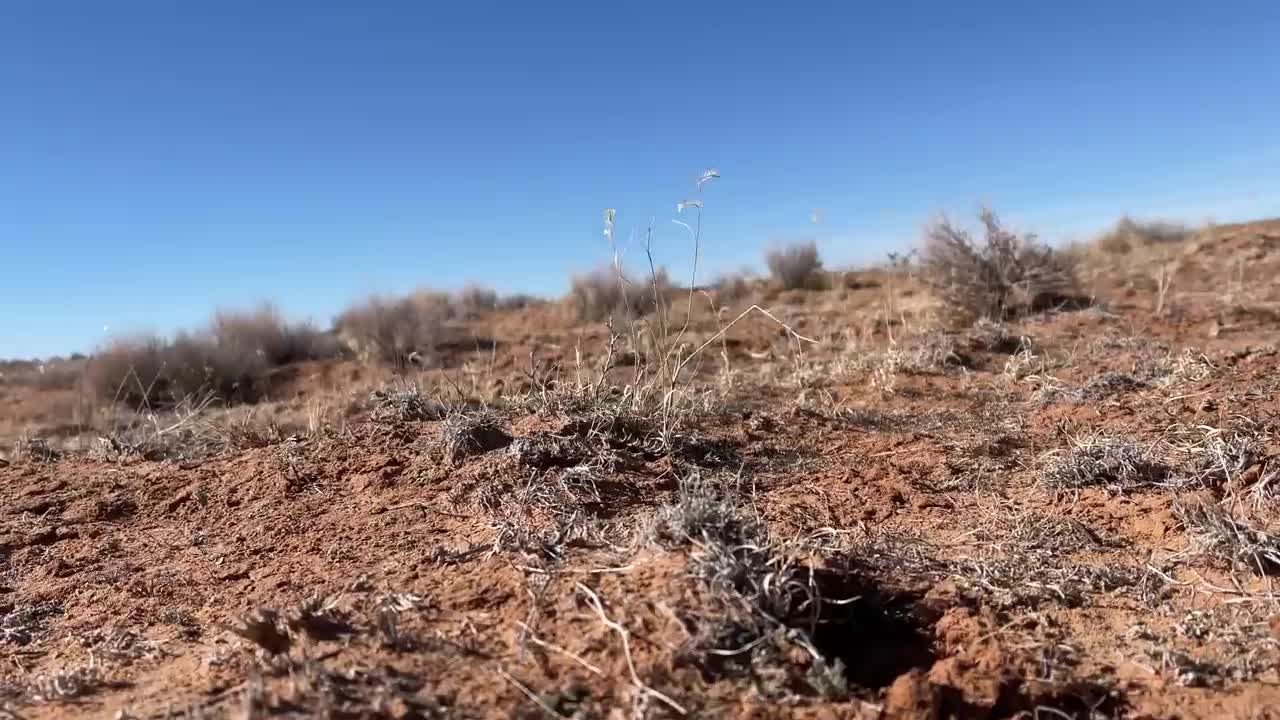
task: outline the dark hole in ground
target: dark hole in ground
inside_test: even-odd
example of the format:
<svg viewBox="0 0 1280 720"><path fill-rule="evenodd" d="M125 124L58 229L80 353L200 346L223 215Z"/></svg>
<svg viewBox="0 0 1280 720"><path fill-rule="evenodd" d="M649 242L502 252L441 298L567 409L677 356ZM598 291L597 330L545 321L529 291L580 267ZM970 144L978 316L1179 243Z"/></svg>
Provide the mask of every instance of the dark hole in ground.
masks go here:
<svg viewBox="0 0 1280 720"><path fill-rule="evenodd" d="M915 668L929 669L937 658L929 626L931 618L917 603L916 596L891 592L847 571L815 570L809 579L824 599L812 637L816 649L830 662L842 661L846 681L852 686L873 690L887 687L899 676Z"/></svg>

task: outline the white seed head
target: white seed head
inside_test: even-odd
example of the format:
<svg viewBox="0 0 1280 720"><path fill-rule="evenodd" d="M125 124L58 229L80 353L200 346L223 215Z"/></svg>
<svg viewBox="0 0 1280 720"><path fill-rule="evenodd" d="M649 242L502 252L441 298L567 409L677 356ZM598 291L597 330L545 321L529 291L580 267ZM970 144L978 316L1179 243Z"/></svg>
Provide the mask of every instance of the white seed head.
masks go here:
<svg viewBox="0 0 1280 720"><path fill-rule="evenodd" d="M704 171L697 183L699 187L708 182L714 179L717 179L721 177L719 169L712 168Z"/></svg>
<svg viewBox="0 0 1280 720"><path fill-rule="evenodd" d="M611 237L613 233L616 210L611 208L604 211L604 229L603 233L605 237Z"/></svg>

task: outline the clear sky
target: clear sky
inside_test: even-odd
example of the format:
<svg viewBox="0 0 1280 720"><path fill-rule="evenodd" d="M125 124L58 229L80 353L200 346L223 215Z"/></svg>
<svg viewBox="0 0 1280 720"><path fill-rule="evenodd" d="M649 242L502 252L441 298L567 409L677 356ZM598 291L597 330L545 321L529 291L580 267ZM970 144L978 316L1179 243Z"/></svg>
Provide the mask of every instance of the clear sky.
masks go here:
<svg viewBox="0 0 1280 720"><path fill-rule="evenodd" d="M670 221L701 169L716 166L724 176L706 191L705 267L714 272L759 263L763 248L790 239L816 238L830 265L880 259L886 251L914 244L931 212L965 214L987 201L1016 225L1054 240L1091 233L1123 213L1198 221L1280 215L1280 3L1215 2L636 2L624 3L220 0L216 2L43 0L0 4L0 358L89 350L111 333L199 325L213 308L273 299L291 316L326 324L343 305L370 292L400 292L421 285L451 289L476 279L508 292L563 293L568 275L608 259L600 224L604 207L616 207L621 237L654 219L659 259L683 273L691 256L687 234Z"/></svg>

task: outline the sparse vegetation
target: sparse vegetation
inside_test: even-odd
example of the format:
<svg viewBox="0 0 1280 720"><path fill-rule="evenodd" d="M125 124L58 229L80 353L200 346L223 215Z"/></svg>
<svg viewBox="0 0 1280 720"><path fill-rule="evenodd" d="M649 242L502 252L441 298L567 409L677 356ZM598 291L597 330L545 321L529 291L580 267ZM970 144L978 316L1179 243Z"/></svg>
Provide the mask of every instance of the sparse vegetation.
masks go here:
<svg viewBox="0 0 1280 720"><path fill-rule="evenodd" d="M570 297L579 320L586 322L600 322L612 318L639 317L650 314L671 300L676 291L665 269L659 268L650 276L640 280L633 280L613 267L609 266L596 269L585 274L572 276L570 283Z"/></svg>
<svg viewBox="0 0 1280 720"><path fill-rule="evenodd" d="M1118 492L1156 485L1166 481L1171 476L1171 468L1152 453L1150 449L1129 442L1102 438L1082 440L1068 451L1053 458L1043 472L1042 480L1047 486L1060 489L1076 489L1093 486L1102 486Z"/></svg>
<svg viewBox="0 0 1280 720"><path fill-rule="evenodd" d="M810 241L790 245L769 251L766 255L766 264L771 276L783 289L790 290L806 289L811 290L821 290L829 288L830 280L824 270L815 242Z"/></svg>
<svg viewBox="0 0 1280 720"><path fill-rule="evenodd" d="M451 413L446 417L443 430L443 438L447 456L455 462L459 462L465 458L505 447L512 443L512 438L504 428L504 422L495 412L488 410L469 412L464 411Z"/></svg>
<svg viewBox="0 0 1280 720"><path fill-rule="evenodd" d="M504 310L518 310L546 303L544 299L528 294L518 293L513 295L501 296L498 300L497 308Z"/></svg>
<svg viewBox="0 0 1280 720"><path fill-rule="evenodd" d="M985 230L983 243L977 243L968 232L943 218L928 230L921 263L921 277L951 311L971 319L1007 319L1075 301L1078 293L1074 261L1038 241L1034 234L1018 235L1003 228L994 212L984 209L980 216Z"/></svg>
<svg viewBox="0 0 1280 720"><path fill-rule="evenodd" d="M134 408L170 408L191 396L212 395L225 402L256 402L270 390L270 371L277 366L298 361L338 356L342 350L334 338L306 324L288 324L272 306L264 306L249 312L220 311L212 318L207 329L194 332L180 332L171 339L147 335L115 338L89 358L84 369L84 384L95 397L108 403L119 402Z"/></svg>
<svg viewBox="0 0 1280 720"><path fill-rule="evenodd" d="M457 301L464 313L476 314L496 310L500 305L500 300L497 291L481 285L472 284L463 288L458 294Z"/></svg>
<svg viewBox="0 0 1280 720"><path fill-rule="evenodd" d="M21 385L34 387L46 390L72 389L77 385L83 373L85 357L81 355L74 355L68 358L50 358L46 360L0 360L0 386L9 385Z"/></svg>
<svg viewBox="0 0 1280 720"><path fill-rule="evenodd" d="M387 390L374 391L369 400L373 409L371 419L380 422L391 422L395 423L434 420L439 420L445 416L446 408L438 399L427 396L418 386L407 385Z"/></svg>
<svg viewBox="0 0 1280 720"><path fill-rule="evenodd" d="M713 284L717 304L721 306L730 306L746 298L751 294L754 277L746 270L723 275Z"/></svg>
<svg viewBox="0 0 1280 720"><path fill-rule="evenodd" d="M1203 497L1193 497L1174 504L1174 511L1183 524L1190 540L1192 554L1209 558L1212 562L1264 576L1280 573L1280 536L1267 531L1254 522L1238 515Z"/></svg>
<svg viewBox="0 0 1280 720"><path fill-rule="evenodd" d="M1185 324L1183 312L1203 313L1201 257L1179 274L1179 311L1155 317L1122 301L1075 314L1031 314L1020 289L962 331L939 322L914 262L868 272L836 294L789 294L778 316L756 307L724 313L720 295L776 296L777 287L698 286L697 276L646 308L640 276L592 306L614 308L609 326L567 322L561 307L491 312L504 298L427 293L378 301L394 318L383 355L347 322L338 329L378 364L330 362L279 369L312 353L269 306L215 316L207 329L172 340L139 338L124 365L139 413L119 407L89 432L34 422L0 451L0 642L23 666L0 680L0 715L126 705L165 712L133 683L185 674L170 705L213 716L243 704L247 714L440 716L457 703L437 688L476 688L475 706L512 716L606 717L611 710L715 718L750 697L778 708L910 718L943 710L957 716L1119 715L1171 697L1197 719L1226 692L1259 697L1280 658L1267 583L1280 571L1277 508L1274 348L1251 340L1266 330L1242 316L1224 318L1249 332L1223 342ZM67 404L75 390L37 386L24 363L0 387L4 402L52 396ZM78 582L119 625L87 627L83 608L46 605ZM254 406L229 406L213 380L236 375L256 384L221 391L249 398L286 376L289 390ZM1121 684L1105 679L1118 660L1145 667ZM1131 286L1104 276L1099 290L1124 294ZM392 363L422 365L409 379L392 373ZM774 324L740 322L758 311ZM1189 332L1203 347L1175 345ZM201 367L188 379L172 367ZM342 428L328 429L333 406Z"/></svg>
<svg viewBox="0 0 1280 720"><path fill-rule="evenodd" d="M342 354L342 347L332 334L323 332L306 323L288 323L273 305L265 304L251 311L233 311L221 310L216 312L210 324L210 333L213 343L230 354L259 357L271 366L279 366L306 360L334 357Z"/></svg>
<svg viewBox="0 0 1280 720"><path fill-rule="evenodd" d="M1179 243L1194 237L1195 231L1183 224L1163 221L1138 221L1126 216L1121 218L1112 229L1098 237L1097 243L1100 248L1107 252L1119 254L1127 253L1134 249L1149 246Z"/></svg>
<svg viewBox="0 0 1280 720"><path fill-rule="evenodd" d="M86 367L85 378L95 397L108 402L120 402L132 408L162 408L174 406L186 397L209 393L229 402L253 402L263 396L268 388L267 372L271 365L259 354L219 346L216 340L207 333L196 334L180 333L171 340L154 337L117 338L92 356Z"/></svg>
<svg viewBox="0 0 1280 720"><path fill-rule="evenodd" d="M398 298L372 297L347 309L337 317L334 324L340 337L363 359L385 362L401 370L412 365L429 365L433 363L436 347L446 334L446 324L456 316L456 308L449 295L428 291L421 291L406 297Z"/></svg>

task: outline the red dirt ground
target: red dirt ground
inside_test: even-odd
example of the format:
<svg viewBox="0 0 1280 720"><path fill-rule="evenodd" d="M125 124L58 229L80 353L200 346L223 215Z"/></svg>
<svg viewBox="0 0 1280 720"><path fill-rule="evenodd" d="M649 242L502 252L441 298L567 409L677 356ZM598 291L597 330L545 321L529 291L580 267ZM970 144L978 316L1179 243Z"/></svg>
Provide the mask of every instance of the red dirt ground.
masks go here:
<svg viewBox="0 0 1280 720"><path fill-rule="evenodd" d="M586 408L565 390L581 367L595 367L608 343L602 326L573 327L555 305L492 315L469 327L488 349L454 348L428 382L447 377L459 394L527 396L492 411L509 438L471 445L466 411L446 420L403 419L366 405L342 426L278 437L261 446L155 461L14 453L0 471L0 717L569 717L904 718L993 717L1280 718L1280 605L1270 592L1280 553L1280 354L1280 222L1221 228L1188 244L1089 257L1086 280L1099 306L941 332L925 293L873 271L830 293L774 293L756 299L817 344L797 347L775 324L754 315L713 345L688 392L701 398L668 433L659 421L600 415L626 398L607 394ZM760 531L735 544L703 526L675 539L660 532L669 507L693 496L711 498ZM280 397L297 408L371 376L358 365L325 363L295 368ZM1053 474L1084 449L1124 445L1161 469L1129 476L1112 464L1073 487ZM47 396L10 389L4 398L11 428L58 433ZM1219 508L1248 552L1229 556L1193 520L1195 507ZM1156 318L1153 270L1161 258L1179 264L1165 312ZM717 556L742 573L726 584L707 579ZM693 324L693 343L712 337L717 324L702 312ZM556 366L562 385L545 389L529 368ZM763 609L750 603L750 587L786 601ZM635 368L623 364L610 377L623 386Z"/></svg>

